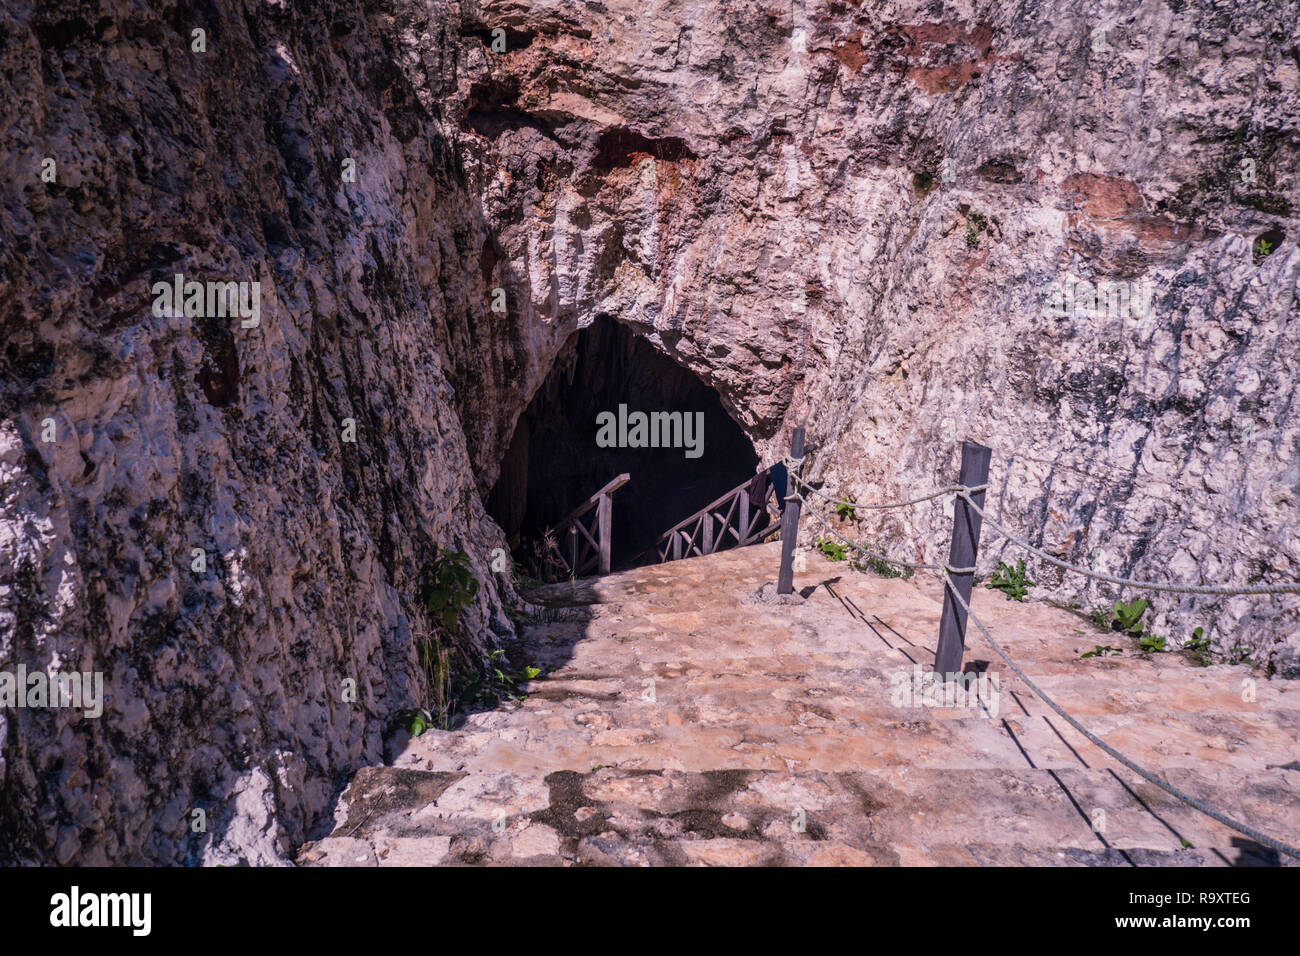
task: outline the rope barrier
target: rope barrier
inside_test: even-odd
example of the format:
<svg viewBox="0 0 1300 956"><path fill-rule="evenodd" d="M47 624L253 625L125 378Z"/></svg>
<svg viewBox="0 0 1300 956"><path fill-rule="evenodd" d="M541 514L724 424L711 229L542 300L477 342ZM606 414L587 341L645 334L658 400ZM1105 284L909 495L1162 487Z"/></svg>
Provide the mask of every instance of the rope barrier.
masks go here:
<svg viewBox="0 0 1300 956"><path fill-rule="evenodd" d="M934 571L940 575L946 589L992 647L1013 671L1041 701L1093 744L1131 771L1197 811L1275 851L1300 859L1300 850L1221 813L1170 784L1116 750L1086 728L1039 688L1008 655L958 592L951 578L955 574L974 574L976 569L906 561L875 552L841 534L815 509L809 508L808 513L831 535L847 547L881 562L910 569ZM1177 593L1226 595L1300 593L1300 583L1275 585L1243 586L1168 585L1101 574L1060 560L1018 537L989 516L970 496L986 489L987 485L969 486L955 485L916 499L891 503L865 504L834 498L804 482L797 474L804 459L787 459L786 463L791 479L792 492L784 500L805 503L794 484L830 502L868 510L877 510L914 505L952 493L965 502L991 527L1009 541L1053 565L1098 580L1122 586Z"/></svg>
<svg viewBox="0 0 1300 956"><path fill-rule="evenodd" d="M1058 567L1098 580L1122 586L1174 593L1225 595L1300 593L1300 583L1250 586L1232 585L1215 586L1209 585L1171 585L1118 577L1095 572L1058 559L1013 534L992 518L970 498L969 494L959 489L956 494L970 505L983 520L1009 541L1023 548L1043 560Z"/></svg>
<svg viewBox="0 0 1300 956"><path fill-rule="evenodd" d="M983 521L1009 541L1052 565L1097 580L1123 587L1139 588L1169 593L1198 594L1225 596L1300 593L1300 583L1267 585L1178 585L1124 578L1097 572L1058 559L1014 534L990 516L972 500L971 495L987 489L987 484L972 486L954 485L911 500L881 503L862 503L833 497L810 485L799 477L798 471L805 459L785 458L791 483L833 504L868 510L880 510L912 506L953 493L978 513ZM923 565L897 561L870 552L855 543L856 548L888 562L916 568L937 569L939 565ZM793 489L783 500L805 502L805 498ZM964 569L948 569L953 573L975 573ZM837 533L827 525L832 534Z"/></svg>
<svg viewBox="0 0 1300 956"><path fill-rule="evenodd" d="M1217 811L1178 789L1123 755L1083 726L1029 679L997 642L961 596L947 574L943 572L942 577L947 590L975 624L988 642L1012 670L1040 700L1097 747L1135 773L1194 809L1272 849L1300 860L1300 850L1273 838Z"/></svg>
<svg viewBox="0 0 1300 956"><path fill-rule="evenodd" d="M795 483L804 484L799 477L799 472L806 457L793 458L788 456L783 459L783 463L786 468L788 477L790 480L786 495L783 500L788 503L797 499L802 505L803 501L794 487Z"/></svg>
<svg viewBox="0 0 1300 956"><path fill-rule="evenodd" d="M936 564L918 563L892 558L886 555L874 552L859 543L846 538L834 528L815 510L809 509L808 514L814 518L833 536L847 546L868 556L889 564L917 570L925 570L940 571L944 570L944 566ZM974 568L953 569L953 573L974 573Z"/></svg>
<svg viewBox="0 0 1300 956"><path fill-rule="evenodd" d="M882 503L862 503L833 497L809 485L800 479L796 479L803 488L815 495L834 504L841 505L846 505L855 509L870 510L883 510L910 506L918 504L956 492L960 486L952 486L937 490L925 496L905 501Z"/></svg>

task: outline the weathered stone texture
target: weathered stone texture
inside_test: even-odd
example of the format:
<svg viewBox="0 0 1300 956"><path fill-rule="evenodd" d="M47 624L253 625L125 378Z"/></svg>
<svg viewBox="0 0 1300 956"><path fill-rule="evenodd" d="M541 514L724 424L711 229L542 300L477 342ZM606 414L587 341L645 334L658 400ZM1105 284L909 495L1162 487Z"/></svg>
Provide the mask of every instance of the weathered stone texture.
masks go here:
<svg viewBox="0 0 1300 956"><path fill-rule="evenodd" d="M792 424L808 423L814 474L849 497L886 498L951 480L961 437L993 446L992 508L1051 552L1135 575L1201 581L1297 578L1300 423L1296 416L1300 72L1295 0L1146 2L1101 16L1073 3L631 0L154 5L86 1L7 5L0 20L0 326L0 665L104 670L113 700L98 722L57 711L0 711L0 851L16 858L80 862L283 860L327 811L344 776L381 758L384 721L422 693L414 646L427 631L414 602L418 569L433 542L466 547L484 584L469 631L479 649L509 630L487 554L501 537L482 509L517 420L571 331L609 313L709 383L769 460L785 449ZM1280 673L1300 677L1300 629L1294 600L1157 601L1155 622L1176 642L1202 623L1222 652L1239 643ZM152 315L149 286L174 275L262 283L261 325ZM1046 315L1050 283L1069 279L1153 284L1150 322ZM909 557L941 555L949 518L938 504L864 524L857 533ZM1092 604L1106 592L1039 575L1060 599ZM208 808L213 832L188 834L192 808ZM1271 256L1251 255L1256 236L1283 236ZM209 572L190 572L193 547L209 552ZM345 677L359 681L360 703L340 701ZM57 183L40 181L42 158L57 160ZM492 288L506 290L507 313L490 310ZM192 29L206 29L207 53L191 51ZM341 442L344 418L356 420L357 444ZM495 27L506 30L506 53L490 50ZM40 441L45 418L57 423L57 442Z"/></svg>

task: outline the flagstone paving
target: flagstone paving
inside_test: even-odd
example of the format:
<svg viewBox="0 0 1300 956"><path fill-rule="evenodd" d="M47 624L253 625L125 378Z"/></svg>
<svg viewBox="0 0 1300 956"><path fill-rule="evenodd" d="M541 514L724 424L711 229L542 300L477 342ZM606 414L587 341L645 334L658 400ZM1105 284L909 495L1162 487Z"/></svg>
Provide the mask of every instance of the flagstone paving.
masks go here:
<svg viewBox="0 0 1300 956"><path fill-rule="evenodd" d="M1109 758L1044 706L971 626L966 662L987 662L984 703L947 707L917 705L904 695L914 684L914 664L929 670L941 606L937 578L883 579L810 554L795 586L807 599L796 605L769 605L753 595L776 575L779 542L541 589L533 599L564 607L525 629L513 657L543 669L523 700L473 715L455 731L432 730L404 743L393 764L359 771L339 799L333 833L300 849L304 865L1208 865L1295 864L1189 808ZM1292 845L1300 842L1300 687L1239 665L1199 667L1177 654L1140 655L1125 639L1102 633L1070 611L977 588L972 607L1026 673L1095 734L1186 792ZM1096 644L1124 645L1123 657L1080 658Z"/></svg>

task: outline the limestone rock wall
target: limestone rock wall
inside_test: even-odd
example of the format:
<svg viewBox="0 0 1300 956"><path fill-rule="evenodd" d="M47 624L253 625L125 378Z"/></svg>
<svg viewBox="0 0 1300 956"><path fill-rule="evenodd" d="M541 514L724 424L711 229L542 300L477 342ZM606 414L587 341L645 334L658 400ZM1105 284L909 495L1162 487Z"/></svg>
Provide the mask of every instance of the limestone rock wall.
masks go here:
<svg viewBox="0 0 1300 956"><path fill-rule="evenodd" d="M784 452L792 425L808 423L814 472L835 493L885 499L951 480L962 437L993 446L992 507L1039 544L1074 561L1139 575L1197 580L1296 578L1300 427L1291 406L1300 354L1297 158L1300 70L1295 0L1149 0L1136 4L690 0L155 4L82 1L7 5L0 21L0 153L4 245L0 246L0 666L103 670L111 698L98 721L57 710L0 710L0 850L11 858L87 862L280 861L326 814L339 782L358 766L379 761L387 716L419 700L417 571L433 542L468 548L484 586L468 635L480 650L509 629L486 557L501 537L482 509L519 417L573 331L608 313L712 385L767 459ZM1223 652L1240 643L1280 674L1300 676L1296 601L1159 601L1157 622L1176 642L1201 623ZM261 282L261 323L153 315L150 286L179 272L193 279ZM949 517L938 504L864 523L856 533L908 557L941 555ZM1150 291L1150 316L1052 310L1053 288L1089 282ZM1103 593L1047 577L1056 598L1090 605ZM211 816L207 835L188 832L195 807ZM343 679L358 681L358 703L341 701ZM209 556L205 574L190 570L193 547Z"/></svg>
<svg viewBox="0 0 1300 956"><path fill-rule="evenodd" d="M0 856L70 863L282 860L329 809L336 789L357 766L381 761L385 721L421 698L415 643L428 632L416 605L419 571L433 543L469 549L484 588L469 631L480 648L508 630L487 560L500 535L481 510L464 433L452 373L483 340L487 303L477 265L488 230L438 118L454 89L455 15L436 5L217 4L149 7L109 2L5 6L3 92L3 390L0 394L0 668L103 671L107 700L100 720L61 710L0 710ZM260 326L224 318L154 316L151 284L180 272L189 280L261 281ZM193 809L206 812L207 834L192 833ZM41 182L43 157L56 160L54 183ZM192 50L192 29L206 30L206 53ZM193 548L206 552L206 572L193 572ZM344 701L347 679L357 682L356 703ZM355 160L355 183L343 176L344 159Z"/></svg>
<svg viewBox="0 0 1300 956"><path fill-rule="evenodd" d="M465 49L466 161L539 324L564 325L604 311L630 324L713 386L770 459L787 450L790 427L806 421L814 453L809 467L835 494L883 501L954 480L960 440L973 437L995 449L989 503L1008 525L1064 560L1114 574L1197 583L1295 580L1300 571L1300 426L1292 409L1300 336L1297 332L1299 43L1295 3L1078 4L765 2L525 3L487 1L464 8L480 42ZM1181 599L1154 597L1152 625L1176 646L1201 624L1222 654L1240 647L1274 672L1300 677L1300 623L1294 598ZM863 520L857 535L909 559L945 556L951 503ZM1115 592L1044 568L1038 593L1085 607L1114 600ZM984 564L1015 555L987 534ZM488 46L491 27L505 30L505 53Z"/></svg>

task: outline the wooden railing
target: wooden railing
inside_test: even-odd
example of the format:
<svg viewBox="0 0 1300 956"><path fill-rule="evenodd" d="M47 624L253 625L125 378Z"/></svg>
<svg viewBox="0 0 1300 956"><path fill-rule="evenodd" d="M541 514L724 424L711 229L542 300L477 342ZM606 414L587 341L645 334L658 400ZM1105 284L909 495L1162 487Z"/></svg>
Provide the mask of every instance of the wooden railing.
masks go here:
<svg viewBox="0 0 1300 956"><path fill-rule="evenodd" d="M579 577L593 570L601 574L609 574L611 567L612 494L631 479L625 472L609 482L554 526L548 537L554 539L553 562L561 576ZM583 518L592 513L589 525Z"/></svg>
<svg viewBox="0 0 1300 956"><path fill-rule="evenodd" d="M753 479L751 478L663 533L654 544L661 563L695 555L701 556L713 553L727 546L741 547L757 543L775 534L781 527L776 510L766 508L766 495L762 506L755 508L751 505L748 490ZM760 519L766 512L770 519L766 526L756 529ZM770 492L770 468L765 470L768 474Z"/></svg>

